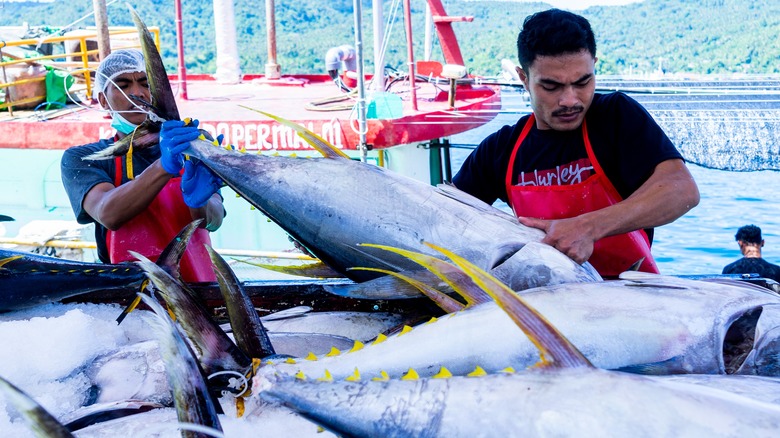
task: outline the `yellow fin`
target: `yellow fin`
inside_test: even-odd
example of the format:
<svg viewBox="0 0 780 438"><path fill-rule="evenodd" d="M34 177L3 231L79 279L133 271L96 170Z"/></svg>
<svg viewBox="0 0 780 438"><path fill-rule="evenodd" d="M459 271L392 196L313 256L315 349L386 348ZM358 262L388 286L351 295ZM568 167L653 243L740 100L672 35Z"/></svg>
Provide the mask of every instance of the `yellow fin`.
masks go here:
<svg viewBox="0 0 780 438"><path fill-rule="evenodd" d="M289 364L295 364L298 362L293 358L287 358L284 363Z"/></svg>
<svg viewBox="0 0 780 438"><path fill-rule="evenodd" d="M481 289L492 297L496 302L511 318L537 348L540 354L541 367L553 366L558 367L592 367L592 365L578 349L545 318L537 311L526 303L522 298L506 285L488 273L462 257L448 250L428 242L423 242L428 246L445 255L463 270Z"/></svg>
<svg viewBox="0 0 780 438"><path fill-rule="evenodd" d="M425 323L426 324L431 324L436 322L437 320L438 322L438 318L434 317L430 317L432 318Z"/></svg>
<svg viewBox="0 0 780 438"><path fill-rule="evenodd" d="M328 357L332 357L337 356L341 354L341 351L334 346L332 346L330 351L324 356Z"/></svg>
<svg viewBox="0 0 780 438"><path fill-rule="evenodd" d="M376 377L372 378L372 381L389 381L390 378L387 372L383 370L380 374L380 377Z"/></svg>
<svg viewBox="0 0 780 438"><path fill-rule="evenodd" d="M401 380L416 380L420 379L418 374L414 369L410 368L406 374L401 377Z"/></svg>
<svg viewBox="0 0 780 438"><path fill-rule="evenodd" d="M329 382L333 382L333 377L331 373L326 369L325 369L323 377L318 378L317 381Z"/></svg>
<svg viewBox="0 0 780 438"><path fill-rule="evenodd" d="M306 360L313 361L317 361L318 359L316 355L312 352L308 352L310 353L305 357Z"/></svg>
<svg viewBox="0 0 780 438"><path fill-rule="evenodd" d="M456 312L463 309L464 305L446 294L418 280L400 273L388 270L378 268L358 267L350 268L350 270L361 270L378 272L393 276L405 281L415 287L426 296L439 306L443 310L447 313Z"/></svg>
<svg viewBox="0 0 780 438"><path fill-rule="evenodd" d="M372 344L373 345L375 345L386 341L387 340L387 336L383 334L380 333L376 338Z"/></svg>
<svg viewBox="0 0 780 438"><path fill-rule="evenodd" d="M476 366L474 370L470 373L467 374L468 377L481 377L487 375L486 371L482 368L480 366Z"/></svg>
<svg viewBox="0 0 780 438"><path fill-rule="evenodd" d="M479 303L492 301L490 296L483 291L472 279L463 276L463 270L445 261L429 255L384 245L363 243L359 246L364 246L382 249L404 256L426 268L446 283L462 296L467 301L467 305L471 306Z"/></svg>
<svg viewBox="0 0 780 438"><path fill-rule="evenodd" d="M356 367L353 375L348 376L345 380L348 381L356 382L361 380L360 374L358 369Z"/></svg>
<svg viewBox="0 0 780 438"><path fill-rule="evenodd" d="M270 263L265 263L249 260L243 260L238 258L234 258L237 262L259 267L276 272L292 275L317 278L343 278L345 277L317 259L301 253L296 259L303 261L301 264L291 265L282 265Z"/></svg>
<svg viewBox="0 0 780 438"><path fill-rule="evenodd" d="M349 353L361 350L364 348L364 344L358 340L356 340L355 339L353 347L347 352Z"/></svg>
<svg viewBox="0 0 780 438"><path fill-rule="evenodd" d="M414 329L410 326L406 325L404 325L398 336L401 336L408 333L412 331Z"/></svg>
<svg viewBox="0 0 780 438"><path fill-rule="evenodd" d="M440 379L444 379L452 377L452 375L450 371L446 368L442 366L437 374L431 377L433 378Z"/></svg>
<svg viewBox="0 0 780 438"><path fill-rule="evenodd" d="M511 374L517 373L516 372L516 371L513 367L509 366L511 367L507 367L499 371L502 373Z"/></svg>
<svg viewBox="0 0 780 438"><path fill-rule="evenodd" d="M345 153L334 146L318 135L306 128L294 122L265 112L241 105L244 108L260 113L274 120L283 125L291 128L297 132L299 136L312 146L326 158L342 158L351 159Z"/></svg>
<svg viewBox="0 0 780 438"><path fill-rule="evenodd" d="M306 380L306 377L303 371L299 370L295 375L295 378L299 380Z"/></svg>

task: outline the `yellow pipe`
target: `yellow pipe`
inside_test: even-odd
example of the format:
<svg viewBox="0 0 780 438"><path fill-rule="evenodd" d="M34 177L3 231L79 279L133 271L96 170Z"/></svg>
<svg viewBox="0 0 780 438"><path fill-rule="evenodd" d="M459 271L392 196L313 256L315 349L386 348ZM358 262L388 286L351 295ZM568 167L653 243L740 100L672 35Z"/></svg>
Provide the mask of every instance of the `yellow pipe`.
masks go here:
<svg viewBox="0 0 780 438"><path fill-rule="evenodd" d="M86 50L86 40L92 38L97 38L97 32L93 33L76 36L67 36L51 37L40 39L29 39L10 41L0 41L0 48L17 46L36 45L40 43L51 43L71 41L78 41L80 45L81 51L66 54L46 55L3 62L0 62L0 67L24 63L29 63L41 61L46 61L67 56L75 57L81 56L83 65L81 66L84 70L78 72L88 71L90 67L88 56L97 53L97 50ZM109 35L113 36L117 35L132 34L136 33L136 29L133 26L124 28L109 30ZM160 39L160 32L159 27L154 26L149 28L154 37L157 48L159 51L161 46ZM92 83L90 75L85 75L86 89L89 97L92 91ZM15 83L0 83L0 88L6 88L23 82ZM59 63L55 61L50 65L56 66L60 64L64 65L70 63L66 62ZM3 107L20 103L22 102L7 102Z"/></svg>

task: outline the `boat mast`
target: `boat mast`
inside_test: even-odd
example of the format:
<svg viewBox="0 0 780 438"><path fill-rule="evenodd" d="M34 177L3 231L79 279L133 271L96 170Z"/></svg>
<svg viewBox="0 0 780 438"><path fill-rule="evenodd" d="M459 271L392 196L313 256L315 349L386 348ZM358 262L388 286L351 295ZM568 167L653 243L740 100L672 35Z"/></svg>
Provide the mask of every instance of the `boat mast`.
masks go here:
<svg viewBox="0 0 780 438"><path fill-rule="evenodd" d="M432 56L432 50L433 40L432 36L433 20L430 4L426 2L425 9L424 44L424 61L430 61Z"/></svg>
<svg viewBox="0 0 780 438"><path fill-rule="evenodd" d="M218 82L230 84L239 83L241 79L240 62L236 43L235 18L233 0L214 0L213 3L214 14L217 66L215 77Z"/></svg>
<svg viewBox="0 0 780 438"><path fill-rule="evenodd" d="M180 97L184 100L188 100L187 86L186 69L184 54L183 32L182 17L181 0L174 0L175 10L176 33L177 45L178 67L178 76L180 87Z"/></svg>
<svg viewBox="0 0 780 438"><path fill-rule="evenodd" d="M383 49L384 31L383 0L373 0L373 19L374 41L374 75L372 80L373 90L380 92L384 91L385 86L384 69L384 53Z"/></svg>
<svg viewBox="0 0 780 438"><path fill-rule="evenodd" d="M407 49L409 69L410 92L412 108L414 111L418 111L417 98L415 84L416 77L415 70L412 32L411 11L410 0L404 0L404 8L405 22L407 41Z"/></svg>
<svg viewBox="0 0 780 438"><path fill-rule="evenodd" d="M359 142L360 157L362 162L366 162L367 156L367 129L365 90L365 81L363 65L363 57L362 20L362 11L361 0L353 0L354 14L355 39L356 51L356 65L358 96L356 107L357 110Z"/></svg>
<svg viewBox="0 0 780 438"><path fill-rule="evenodd" d="M109 30L108 30L107 7L105 0L93 0L93 5L98 45L99 57L101 61L111 53Z"/></svg>
<svg viewBox="0 0 780 438"><path fill-rule="evenodd" d="M276 40L275 25L275 7L274 0L266 0L266 16L267 38L267 47L268 57L267 62L265 65L265 78L274 80L275 79L281 79L281 71L280 66L277 62Z"/></svg>

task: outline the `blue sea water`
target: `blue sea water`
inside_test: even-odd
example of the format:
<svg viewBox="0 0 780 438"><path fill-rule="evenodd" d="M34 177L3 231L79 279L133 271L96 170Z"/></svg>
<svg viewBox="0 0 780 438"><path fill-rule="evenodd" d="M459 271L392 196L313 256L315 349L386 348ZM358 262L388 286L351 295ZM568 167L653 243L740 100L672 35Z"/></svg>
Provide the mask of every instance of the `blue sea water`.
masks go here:
<svg viewBox="0 0 780 438"><path fill-rule="evenodd" d="M733 172L706 168L695 165L688 166L699 187L701 198L700 204L675 222L656 228L652 252L662 273L672 275L684 275L719 274L725 265L741 257L734 235L741 225L754 224L761 228L766 242L763 255L770 262L780 264L780 198L780 171ZM453 144L477 144L486 136L505 125L514 123L528 109L516 93L504 93L502 112L490 123L478 129L452 137ZM453 149L453 172L457 171L470 150L466 149ZM744 150L737 153L749 155L756 151ZM738 142L739 137L731 140Z"/></svg>

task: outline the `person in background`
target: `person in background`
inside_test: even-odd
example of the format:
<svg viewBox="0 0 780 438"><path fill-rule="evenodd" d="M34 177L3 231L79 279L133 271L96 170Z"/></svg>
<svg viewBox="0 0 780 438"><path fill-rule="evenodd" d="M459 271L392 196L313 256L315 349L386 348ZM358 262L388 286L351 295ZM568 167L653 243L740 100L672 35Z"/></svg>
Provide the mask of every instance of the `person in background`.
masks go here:
<svg viewBox="0 0 780 438"><path fill-rule="evenodd" d="M762 248L765 242L762 238L761 230L758 226L752 225L747 225L739 228L735 236L737 242L743 257L725 267L722 272L724 274L757 274L764 278L769 278L780 283L780 266L768 262L762 258Z"/></svg>
<svg viewBox="0 0 780 438"><path fill-rule="evenodd" d="M111 126L117 131L113 138L70 148L64 152L61 162L62 180L78 223L95 223L95 234L99 259L106 264L132 260L129 249L155 260L181 229L195 219L204 219L202 227L195 232L181 263L182 278L186 281L215 281L208 254L203 245L210 243L208 232L219 228L225 215L219 188L222 182L201 162L185 161L182 153L200 133L197 120L187 124L177 120L167 121L162 124L159 143L146 148L132 147L127 155L108 160L82 160L86 156L110 146L113 142L131 134L148 116L138 102L151 102L143 53L138 50L116 50L100 63L96 73L95 88L100 105L112 115Z"/></svg>
<svg viewBox="0 0 780 438"><path fill-rule="evenodd" d="M605 277L617 276L642 259L640 271L659 272L650 251L654 227L672 222L699 203L698 189L681 156L664 132L640 104L620 92L603 94L595 93L596 42L590 24L585 18L567 11L551 9L526 17L517 41L520 65L517 71L529 95L533 113L523 117L513 126L506 126L488 137L470 154L452 181L456 187L490 204L498 198L508 203L522 224L545 231L544 243L550 244L579 263L588 261Z"/></svg>

